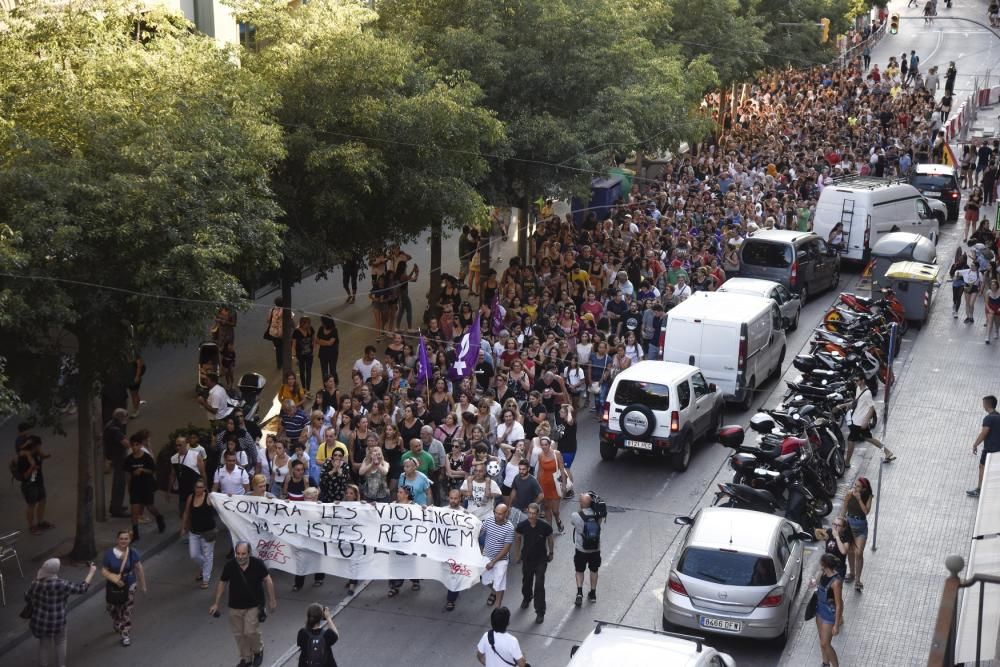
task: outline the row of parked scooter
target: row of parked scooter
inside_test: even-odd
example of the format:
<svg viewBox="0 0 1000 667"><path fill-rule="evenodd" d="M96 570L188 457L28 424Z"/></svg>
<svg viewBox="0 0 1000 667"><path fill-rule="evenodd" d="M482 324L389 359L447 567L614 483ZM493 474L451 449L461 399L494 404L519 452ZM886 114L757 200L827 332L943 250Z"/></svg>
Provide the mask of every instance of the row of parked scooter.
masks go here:
<svg viewBox="0 0 1000 667"><path fill-rule="evenodd" d="M742 426L724 426L718 433L718 443L735 450L729 461L734 474L732 482L720 484L715 505L782 514L811 534L822 525L822 519L832 512L838 481L846 472L844 455L847 444L842 427L848 422L855 395L854 378L862 374L874 396L881 381L892 381L890 347L901 333L902 309L891 290L883 290L880 297L871 299L848 293L840 294L838 301L824 316L822 327L815 329L809 353L797 356L792 363L801 375L797 381L786 381L787 390L780 404L770 409L761 409L750 419L750 427L756 436L753 444L745 444L745 432Z"/></svg>

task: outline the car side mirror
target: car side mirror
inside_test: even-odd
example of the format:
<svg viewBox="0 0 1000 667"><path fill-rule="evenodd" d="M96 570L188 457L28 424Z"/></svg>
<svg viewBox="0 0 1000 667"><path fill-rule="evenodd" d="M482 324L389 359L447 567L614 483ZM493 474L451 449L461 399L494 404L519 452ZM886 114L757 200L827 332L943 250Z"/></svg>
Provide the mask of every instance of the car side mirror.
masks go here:
<svg viewBox="0 0 1000 667"><path fill-rule="evenodd" d="M581 645L575 645L571 647L570 652L570 657L573 658L579 649Z"/></svg>
<svg viewBox="0 0 1000 667"><path fill-rule="evenodd" d="M674 518L674 523L677 525L683 525L685 526L693 524L693 518L686 516L679 516Z"/></svg>
<svg viewBox="0 0 1000 667"><path fill-rule="evenodd" d="M715 383L709 383L708 385L709 391L713 393L717 391L717 387Z"/></svg>

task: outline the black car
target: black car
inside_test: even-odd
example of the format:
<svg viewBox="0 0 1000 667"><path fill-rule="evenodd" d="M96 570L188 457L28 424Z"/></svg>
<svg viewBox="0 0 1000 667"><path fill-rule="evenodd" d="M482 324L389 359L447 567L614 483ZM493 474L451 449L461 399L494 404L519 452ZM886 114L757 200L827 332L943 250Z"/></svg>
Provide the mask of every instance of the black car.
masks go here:
<svg viewBox="0 0 1000 667"><path fill-rule="evenodd" d="M926 198L940 200L947 208L947 221L952 222L958 221L961 196L958 180L954 168L948 165L930 164L917 164L910 177L910 183L920 191Z"/></svg>

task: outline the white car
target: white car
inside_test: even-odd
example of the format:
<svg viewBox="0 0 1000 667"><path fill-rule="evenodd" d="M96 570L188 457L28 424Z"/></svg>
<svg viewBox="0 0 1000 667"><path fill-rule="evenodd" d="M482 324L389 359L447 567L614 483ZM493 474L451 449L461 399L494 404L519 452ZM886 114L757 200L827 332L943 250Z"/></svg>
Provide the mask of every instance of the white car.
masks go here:
<svg viewBox="0 0 1000 667"><path fill-rule="evenodd" d="M713 438L721 423L724 406L723 396L714 385L709 383L697 367L675 362L644 360L620 372L613 381L602 409L600 427L600 452L602 459L609 461L614 459L619 449L653 455L669 455L674 468L682 472L688 467L694 442L701 438Z"/></svg>
<svg viewBox="0 0 1000 667"><path fill-rule="evenodd" d="M782 317L786 319L788 323L786 330L791 331L796 329L798 325L802 306L799 296L793 293L780 283L762 279L734 277L725 281L716 291L728 293L746 294L768 298L772 300L777 304Z"/></svg>
<svg viewBox="0 0 1000 667"><path fill-rule="evenodd" d="M582 644L571 649L571 659L567 667L653 666L660 667L735 667L735 661L728 654L722 653L705 644L702 638L680 634L669 633L598 621L594 630Z"/></svg>

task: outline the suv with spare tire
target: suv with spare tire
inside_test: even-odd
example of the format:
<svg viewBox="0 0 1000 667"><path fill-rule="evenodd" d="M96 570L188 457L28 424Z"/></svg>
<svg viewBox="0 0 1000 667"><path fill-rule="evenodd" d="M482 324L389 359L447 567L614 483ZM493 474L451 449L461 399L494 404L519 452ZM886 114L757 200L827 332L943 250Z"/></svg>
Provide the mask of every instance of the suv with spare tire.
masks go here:
<svg viewBox="0 0 1000 667"><path fill-rule="evenodd" d="M613 380L601 412L600 431L600 455L606 461L613 460L621 448L640 454L669 456L674 469L684 471L688 467L694 443L701 438L713 439L722 421L724 402L722 393L712 384L708 383L697 367L673 362L648 360L639 362L618 373Z"/></svg>

